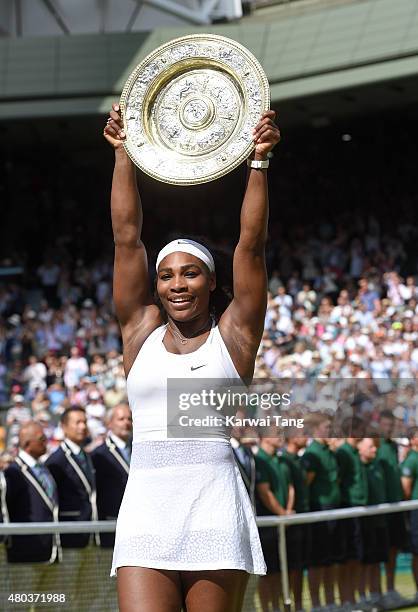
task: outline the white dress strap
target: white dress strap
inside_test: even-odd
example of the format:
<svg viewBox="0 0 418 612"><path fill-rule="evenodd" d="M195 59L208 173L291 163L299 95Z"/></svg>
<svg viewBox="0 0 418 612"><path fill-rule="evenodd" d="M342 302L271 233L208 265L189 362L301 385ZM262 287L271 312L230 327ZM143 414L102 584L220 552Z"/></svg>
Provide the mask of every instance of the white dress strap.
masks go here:
<svg viewBox="0 0 418 612"><path fill-rule="evenodd" d="M219 345L220 355L224 366L228 372L228 378L235 379L241 379L241 377L237 370L227 347L223 339L218 325L214 328L214 338Z"/></svg>

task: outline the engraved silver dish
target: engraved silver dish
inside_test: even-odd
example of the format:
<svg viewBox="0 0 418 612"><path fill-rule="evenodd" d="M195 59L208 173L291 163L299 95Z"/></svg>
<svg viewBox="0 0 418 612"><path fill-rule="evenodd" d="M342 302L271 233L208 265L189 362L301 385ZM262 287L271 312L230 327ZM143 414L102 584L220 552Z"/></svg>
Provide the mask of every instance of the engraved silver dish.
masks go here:
<svg viewBox="0 0 418 612"><path fill-rule="evenodd" d="M190 185L212 181L230 172L246 159L254 147L252 131L263 112L269 109L270 97L268 80L259 62L246 48L231 39L211 34L195 34L175 39L156 49L135 68L125 85L121 96L120 103L126 134L125 149L135 164L148 175L167 184Z"/></svg>

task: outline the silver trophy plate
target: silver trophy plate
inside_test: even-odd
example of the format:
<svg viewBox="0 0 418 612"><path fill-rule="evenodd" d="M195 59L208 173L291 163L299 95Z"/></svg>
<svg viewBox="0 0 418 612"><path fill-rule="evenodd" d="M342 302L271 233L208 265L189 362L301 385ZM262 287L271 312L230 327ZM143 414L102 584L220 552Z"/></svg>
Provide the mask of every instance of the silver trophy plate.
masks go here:
<svg viewBox="0 0 418 612"><path fill-rule="evenodd" d="M228 38L211 34L195 34L171 40L151 53L133 71L124 87L120 102L126 135L125 148L134 163L145 173L162 182L180 185L191 185L212 181L230 172L245 160L254 148L252 132L262 113L269 109L270 99L268 80L259 62L245 47Z"/></svg>

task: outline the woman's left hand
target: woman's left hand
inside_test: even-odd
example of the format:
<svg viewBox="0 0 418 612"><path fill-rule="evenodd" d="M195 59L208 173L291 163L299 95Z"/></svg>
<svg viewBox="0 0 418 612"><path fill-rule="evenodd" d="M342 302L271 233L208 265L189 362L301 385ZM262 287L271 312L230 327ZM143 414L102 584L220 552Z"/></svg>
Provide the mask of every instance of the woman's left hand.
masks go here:
<svg viewBox="0 0 418 612"><path fill-rule="evenodd" d="M253 132L253 138L255 145L255 157L261 159L266 159L267 155L280 140L281 137L279 128L274 121L276 114L272 109L263 114L259 122Z"/></svg>

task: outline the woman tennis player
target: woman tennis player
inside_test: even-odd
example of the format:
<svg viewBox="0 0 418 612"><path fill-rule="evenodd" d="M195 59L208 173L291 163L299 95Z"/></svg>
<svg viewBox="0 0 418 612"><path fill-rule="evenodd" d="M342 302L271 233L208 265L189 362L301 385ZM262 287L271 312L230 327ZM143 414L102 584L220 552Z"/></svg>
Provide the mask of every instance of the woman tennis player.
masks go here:
<svg viewBox="0 0 418 612"><path fill-rule="evenodd" d="M265 566L254 515L247 492L234 459L227 432L220 430L207 439L167 439L167 378L209 378L251 381L257 352L263 331L266 307L267 283L265 260L268 214L268 191L265 164L253 163L263 161L280 138L273 111L265 112L254 130L254 160L250 168L245 196L242 204L240 235L233 257L233 298L221 313L216 307L217 273L212 253L201 243L180 238L169 243L159 253L156 264L158 305L154 299L149 284L147 253L140 237L143 219L134 166L123 147L125 135L118 105L114 104L104 131L105 138L116 150L111 199L111 211L115 245L114 302L122 332L124 365L127 378L127 392L133 416L133 442L130 474L119 514L111 575L116 574L120 612L240 612L249 574L265 574Z"/></svg>

